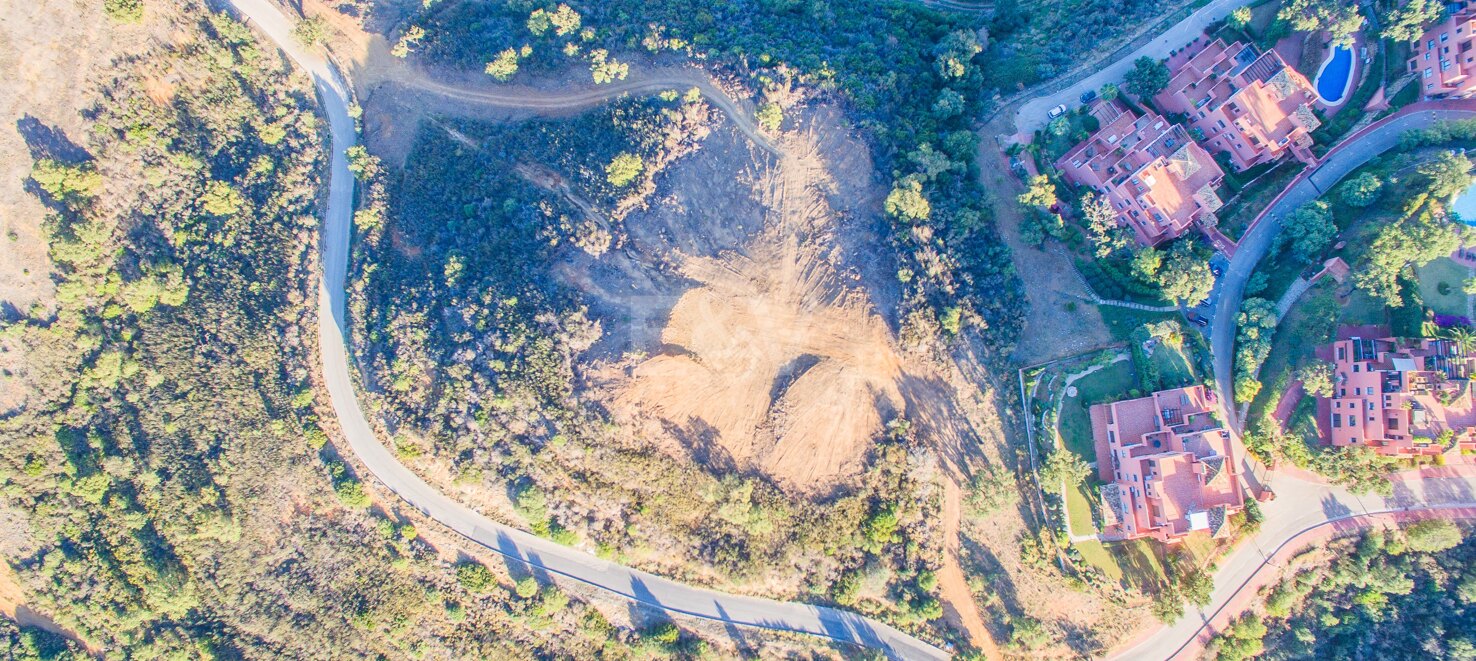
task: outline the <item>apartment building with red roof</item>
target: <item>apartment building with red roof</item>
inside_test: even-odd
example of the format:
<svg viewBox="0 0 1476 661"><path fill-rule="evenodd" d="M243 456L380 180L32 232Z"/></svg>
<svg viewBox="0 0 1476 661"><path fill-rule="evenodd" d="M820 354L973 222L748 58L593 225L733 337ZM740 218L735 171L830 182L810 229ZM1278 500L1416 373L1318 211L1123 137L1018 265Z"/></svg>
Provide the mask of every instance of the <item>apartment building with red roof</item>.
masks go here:
<svg viewBox="0 0 1476 661"><path fill-rule="evenodd" d="M1476 356L1451 339L1362 337L1356 332L1319 349L1319 356L1334 364L1333 396L1318 399L1319 426L1325 442L1334 447L1369 447L1384 455L1409 457L1442 455L1459 458L1462 450L1476 450L1476 401L1471 390L1471 377L1476 371Z"/></svg>
<svg viewBox="0 0 1476 661"><path fill-rule="evenodd" d="M1104 197L1118 213L1122 222L1133 230L1140 245L1154 245L1179 236L1196 222L1213 219L1213 213L1223 205L1215 190L1222 182L1224 173L1211 156L1192 140L1185 129L1152 112L1138 116L1117 101L1099 101L1089 109L1101 127L1093 135L1060 158L1055 165L1067 180L1076 185L1090 188Z"/></svg>
<svg viewBox="0 0 1476 661"><path fill-rule="evenodd" d="M1465 98L1476 95L1476 47L1472 47L1476 28L1476 3L1466 0L1450 3L1446 18L1429 29L1418 39L1411 43L1411 55L1408 64L1408 72L1414 74L1425 98Z"/></svg>
<svg viewBox="0 0 1476 661"><path fill-rule="evenodd" d="M1312 110L1317 96L1307 79L1285 63L1275 50L1257 54L1252 46L1239 42L1227 45L1220 38L1212 41L1199 40L1167 61L1172 77L1166 88L1154 97L1154 104L1165 114L1187 116L1190 126L1203 134L1198 141L1210 152L1227 154L1234 170L1241 171L1258 164L1276 161L1289 154L1308 164L1315 163L1311 134L1321 123Z"/></svg>
<svg viewBox="0 0 1476 661"><path fill-rule="evenodd" d="M1230 433L1214 418L1215 395L1200 385L1156 392L1146 397L1095 405L1090 410L1099 477L1106 483L1100 490L1103 507L1103 535L1114 540L1150 537L1173 544L1194 532L1203 531L1212 536L1224 534L1230 516L1244 507L1244 492L1240 482Z"/></svg>

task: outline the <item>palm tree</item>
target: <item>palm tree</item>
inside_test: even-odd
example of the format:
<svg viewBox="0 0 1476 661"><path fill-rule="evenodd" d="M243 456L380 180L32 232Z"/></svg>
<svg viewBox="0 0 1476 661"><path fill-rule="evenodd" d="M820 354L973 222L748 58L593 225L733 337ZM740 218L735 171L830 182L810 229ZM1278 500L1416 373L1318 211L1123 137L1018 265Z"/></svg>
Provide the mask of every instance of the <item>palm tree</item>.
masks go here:
<svg viewBox="0 0 1476 661"><path fill-rule="evenodd" d="M1476 332L1465 326L1453 326L1447 332L1448 339L1452 341L1462 354L1468 355L1476 351Z"/></svg>

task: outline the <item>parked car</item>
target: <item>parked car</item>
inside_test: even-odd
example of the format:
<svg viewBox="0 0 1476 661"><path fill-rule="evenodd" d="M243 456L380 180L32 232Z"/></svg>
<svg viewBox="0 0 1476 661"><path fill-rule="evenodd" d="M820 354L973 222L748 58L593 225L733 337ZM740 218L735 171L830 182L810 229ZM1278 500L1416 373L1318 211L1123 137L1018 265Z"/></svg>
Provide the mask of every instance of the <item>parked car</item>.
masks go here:
<svg viewBox="0 0 1476 661"><path fill-rule="evenodd" d="M1089 90L1080 95L1080 102L1084 105L1090 103L1097 98L1097 92L1094 90Z"/></svg>
<svg viewBox="0 0 1476 661"><path fill-rule="evenodd" d="M1220 277L1223 273L1223 268L1217 265L1211 265L1210 269L1212 273L1215 277Z"/></svg>
<svg viewBox="0 0 1476 661"><path fill-rule="evenodd" d="M1048 118L1052 120L1066 113L1067 109L1066 104L1060 104L1053 108L1048 113Z"/></svg>
<svg viewBox="0 0 1476 661"><path fill-rule="evenodd" d="M1192 319L1193 323L1201 327L1208 327L1208 320L1203 317L1199 317Z"/></svg>

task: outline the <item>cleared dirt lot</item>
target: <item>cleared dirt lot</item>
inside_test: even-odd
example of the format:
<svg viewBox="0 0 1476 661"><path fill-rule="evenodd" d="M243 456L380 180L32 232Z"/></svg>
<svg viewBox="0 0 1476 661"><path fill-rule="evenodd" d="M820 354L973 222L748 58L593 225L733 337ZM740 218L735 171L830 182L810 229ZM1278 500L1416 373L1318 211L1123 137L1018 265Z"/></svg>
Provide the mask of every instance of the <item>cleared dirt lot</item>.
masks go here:
<svg viewBox="0 0 1476 661"><path fill-rule="evenodd" d="M652 210L626 219L635 248L622 257L634 271L670 269L680 277L642 280L650 289L633 300L609 293L629 291L622 267L594 277L604 285L590 292L605 297L608 307L676 299L667 311L647 310L629 316L646 317L661 329L652 338L631 332L626 349L634 354L601 367L596 387L606 393L617 417L648 437L665 439L673 449L683 448L704 463L756 469L798 491L824 491L858 467L873 439L904 407L900 384L910 367L895 348L887 325L874 306L854 257L839 247L838 235L870 229L838 222L847 214L834 204L838 179L868 181L870 163L862 159L836 163L829 155L865 151L836 134L834 113L822 109L786 140L782 158L764 158L735 143L705 150L680 167L717 175L717 161L729 161L740 174L731 188L675 173ZM849 206L868 203L869 194L837 202ZM647 262L646 255L665 255L662 263ZM712 184L719 186L720 199L712 199ZM697 190L705 200L686 199Z"/></svg>

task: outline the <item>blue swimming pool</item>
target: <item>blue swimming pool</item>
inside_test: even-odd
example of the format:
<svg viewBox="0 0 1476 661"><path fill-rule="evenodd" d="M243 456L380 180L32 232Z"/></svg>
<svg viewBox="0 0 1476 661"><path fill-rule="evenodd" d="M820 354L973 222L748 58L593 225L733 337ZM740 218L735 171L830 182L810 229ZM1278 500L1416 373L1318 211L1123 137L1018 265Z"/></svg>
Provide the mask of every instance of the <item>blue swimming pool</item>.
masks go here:
<svg viewBox="0 0 1476 661"><path fill-rule="evenodd" d="M1338 105L1344 101L1350 87L1353 64L1353 53L1349 47L1337 47L1329 56L1320 67L1315 83L1317 93L1323 103L1330 106Z"/></svg>
<svg viewBox="0 0 1476 661"><path fill-rule="evenodd" d="M1463 192L1456 196L1452 202L1450 209L1459 217L1461 221L1470 226L1476 226L1476 184L1473 184Z"/></svg>

